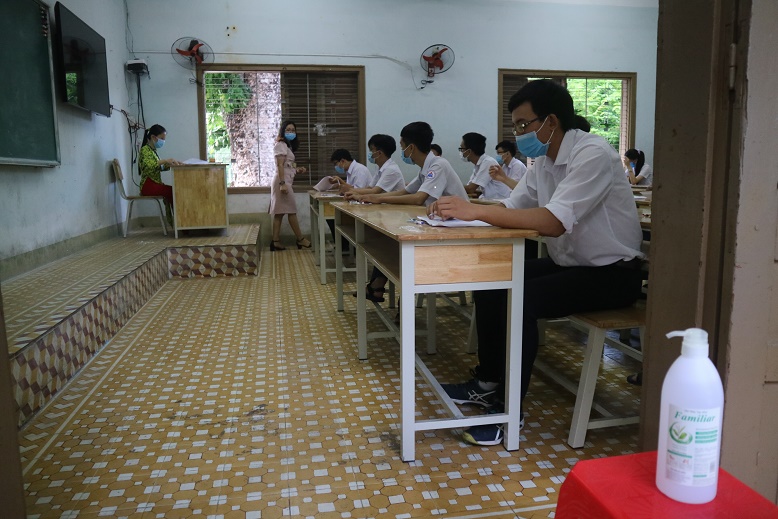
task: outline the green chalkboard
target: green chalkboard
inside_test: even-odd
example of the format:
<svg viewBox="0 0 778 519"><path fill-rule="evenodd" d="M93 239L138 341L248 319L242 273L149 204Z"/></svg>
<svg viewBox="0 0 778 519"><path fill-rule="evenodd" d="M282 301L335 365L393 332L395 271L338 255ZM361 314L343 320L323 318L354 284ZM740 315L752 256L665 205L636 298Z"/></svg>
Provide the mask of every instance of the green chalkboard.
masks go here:
<svg viewBox="0 0 778 519"><path fill-rule="evenodd" d="M0 61L3 65L3 70L0 74L0 164L16 164L36 166L55 166L59 164L59 153L53 81L52 82L51 31L48 6L36 0L0 0Z"/></svg>

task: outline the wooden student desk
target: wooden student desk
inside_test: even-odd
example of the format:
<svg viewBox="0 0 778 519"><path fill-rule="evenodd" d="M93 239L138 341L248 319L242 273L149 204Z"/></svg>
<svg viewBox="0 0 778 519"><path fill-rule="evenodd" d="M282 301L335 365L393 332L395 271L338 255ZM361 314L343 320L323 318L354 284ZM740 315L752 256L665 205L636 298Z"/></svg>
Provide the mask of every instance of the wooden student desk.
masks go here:
<svg viewBox="0 0 778 519"><path fill-rule="evenodd" d="M178 238L178 231L188 229L200 229L229 228L229 221L227 203L226 168L224 164L207 163L209 164L181 165L172 167L173 180L174 226L175 237Z"/></svg>
<svg viewBox="0 0 778 519"><path fill-rule="evenodd" d="M326 251L324 246L326 242L326 236L330 231L326 220L334 220L334 210L330 204L333 202L343 201L344 197L332 191L328 192L322 192L311 190L309 192L309 204L311 228L311 238L315 264L319 267L321 284L326 284L326 274L332 272L336 272L336 268L327 268L326 263ZM354 269L344 269L349 272L354 271Z"/></svg>
<svg viewBox="0 0 778 519"><path fill-rule="evenodd" d="M367 358L366 300L364 290L360 290L367 282L367 259L371 261L394 283L402 287L400 336L401 392L401 456L404 461L415 460L415 432L434 429L457 428L496 423L504 423L504 443L507 450L519 449L520 391L524 257L524 238L537 236L536 231L485 227L444 228L416 224L408 220L425 214L425 207L416 206L353 204L345 202L332 203L335 213L336 237L336 261L338 269L342 269L339 234L355 245L357 254L357 310L359 359ZM415 351L415 320L414 313L416 294L439 293L508 288L508 346L506 350L506 400L504 413L465 417L445 393ZM453 418L422 420L415 419L415 369L426 379ZM428 304L428 325L434 326L434 304ZM337 272L339 298L342 298L342 272ZM434 344L428 345L428 352L434 352ZM434 337L434 332L428 330L428 337Z"/></svg>

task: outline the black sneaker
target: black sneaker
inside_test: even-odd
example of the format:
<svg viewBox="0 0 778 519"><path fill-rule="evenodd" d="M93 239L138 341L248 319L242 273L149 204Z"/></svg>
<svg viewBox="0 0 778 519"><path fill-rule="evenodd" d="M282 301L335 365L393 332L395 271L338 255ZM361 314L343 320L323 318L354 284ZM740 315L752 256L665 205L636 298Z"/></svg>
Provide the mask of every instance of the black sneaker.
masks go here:
<svg viewBox="0 0 778 519"><path fill-rule="evenodd" d="M474 378L467 382L460 384L442 384L441 386L454 403L459 404L469 404L478 405L487 408L491 407L494 403L496 394L496 390L485 390L481 388L478 379Z"/></svg>
<svg viewBox="0 0 778 519"><path fill-rule="evenodd" d="M503 440L503 428L502 424L488 424L486 425L474 426L467 429L463 434L463 440L468 443L476 445L487 446L499 445ZM522 416L519 426L520 431L524 426L524 417Z"/></svg>

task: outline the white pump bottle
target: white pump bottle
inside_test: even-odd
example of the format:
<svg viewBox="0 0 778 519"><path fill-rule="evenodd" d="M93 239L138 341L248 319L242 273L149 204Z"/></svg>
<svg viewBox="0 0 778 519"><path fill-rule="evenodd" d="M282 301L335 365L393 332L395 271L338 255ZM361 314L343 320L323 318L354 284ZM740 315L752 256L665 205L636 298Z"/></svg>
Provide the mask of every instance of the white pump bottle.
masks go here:
<svg viewBox="0 0 778 519"><path fill-rule="evenodd" d="M662 386L656 478L656 484L660 491L676 501L693 504L707 503L715 498L717 490L723 406L723 386L718 372L708 357L708 333L698 327L685 330L668 333L667 338L683 336L681 355L672 365L666 375Z"/></svg>

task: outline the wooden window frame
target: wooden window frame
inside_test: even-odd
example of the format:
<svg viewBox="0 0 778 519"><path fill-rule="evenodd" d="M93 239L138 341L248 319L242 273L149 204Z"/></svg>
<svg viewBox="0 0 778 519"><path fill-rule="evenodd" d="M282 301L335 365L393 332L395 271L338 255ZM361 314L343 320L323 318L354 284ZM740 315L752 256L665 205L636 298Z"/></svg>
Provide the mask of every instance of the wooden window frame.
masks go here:
<svg viewBox="0 0 778 519"><path fill-rule="evenodd" d="M503 88L506 75L514 76L545 77L572 79L611 79L626 80L626 85L622 84L622 95L627 94L628 98L626 102L627 113L626 118L626 133L622 125L621 134L626 137L626 141L620 138L620 148L619 153L623 154L626 150L635 146L635 117L637 82L637 72L578 71L571 71L527 69L500 69L498 71L498 119L497 124L499 141L513 138L512 132L508 135L503 135L504 126L503 122L507 112L507 102L509 98L504 97L505 93ZM625 106L624 100L621 106Z"/></svg>
<svg viewBox="0 0 778 519"><path fill-rule="evenodd" d="M225 72L229 73L244 72L311 72L315 73L330 72L357 72L358 131L359 147L357 151L358 161L364 164L366 160L366 145L365 70L364 66L294 65L241 64L212 63L196 66L196 80L199 87L197 91L198 123L199 149L200 156L204 161L207 156L207 141L205 119L205 87L204 76L206 72ZM270 187L251 186L253 187L228 187L228 194L263 194L270 193ZM295 187L301 192L311 189L313 186L305 184L296 184Z"/></svg>

